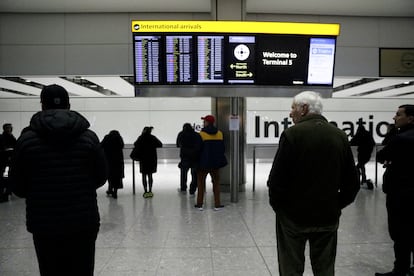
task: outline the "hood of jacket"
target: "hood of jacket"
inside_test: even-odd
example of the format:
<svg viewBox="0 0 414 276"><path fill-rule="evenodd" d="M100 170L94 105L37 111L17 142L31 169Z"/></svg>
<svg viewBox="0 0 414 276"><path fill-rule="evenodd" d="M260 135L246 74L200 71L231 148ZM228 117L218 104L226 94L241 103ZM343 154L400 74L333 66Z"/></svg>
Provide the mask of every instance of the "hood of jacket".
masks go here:
<svg viewBox="0 0 414 276"><path fill-rule="evenodd" d="M207 126L203 128L202 127L202 131L203 131L209 134L213 135L217 133L218 131L218 130L215 126L211 125L209 125Z"/></svg>
<svg viewBox="0 0 414 276"><path fill-rule="evenodd" d="M82 133L89 128L90 125L86 118L85 118L80 114L78 112L64 109L52 109L38 112L33 116L30 122L30 130L34 131L42 138L53 144L68 144L74 141L73 137L78 137Z"/></svg>

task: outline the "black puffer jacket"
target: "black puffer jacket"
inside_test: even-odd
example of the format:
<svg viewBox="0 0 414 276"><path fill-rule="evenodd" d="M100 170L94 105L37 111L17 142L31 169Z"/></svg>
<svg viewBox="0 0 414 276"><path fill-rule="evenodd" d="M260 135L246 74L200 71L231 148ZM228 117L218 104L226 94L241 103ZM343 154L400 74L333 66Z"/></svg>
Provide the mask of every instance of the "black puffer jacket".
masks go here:
<svg viewBox="0 0 414 276"><path fill-rule="evenodd" d="M386 163L386 170L383 176L383 189L384 193L388 194L409 195L414 193L413 176L413 167L414 145L414 124L410 124L400 129L397 135L381 150L377 154L377 160L381 163Z"/></svg>
<svg viewBox="0 0 414 276"><path fill-rule="evenodd" d="M74 111L57 109L38 112L31 119L30 126L23 130L21 135L18 139L9 175L12 185L13 193L20 197L26 198L26 222L28 231L37 234L59 234L98 230L100 221L97 203L96 189L105 183L107 176L107 167L103 151L100 146L98 138L95 133L88 129L90 124L83 116Z"/></svg>

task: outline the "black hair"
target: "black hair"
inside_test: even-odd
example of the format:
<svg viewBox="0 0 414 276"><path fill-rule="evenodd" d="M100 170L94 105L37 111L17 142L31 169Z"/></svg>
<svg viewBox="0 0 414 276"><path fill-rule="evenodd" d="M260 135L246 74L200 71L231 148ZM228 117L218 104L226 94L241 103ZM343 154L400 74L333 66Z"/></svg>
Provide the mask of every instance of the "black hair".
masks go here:
<svg viewBox="0 0 414 276"><path fill-rule="evenodd" d="M12 124L10 123L7 123L3 124L2 128L3 126L3 131L5 131L7 127L12 127Z"/></svg>
<svg viewBox="0 0 414 276"><path fill-rule="evenodd" d="M414 116L414 105L410 104L405 104L398 107L400 108L404 108L405 112L406 115L409 116Z"/></svg>
<svg viewBox="0 0 414 276"><path fill-rule="evenodd" d="M193 129L190 123L185 123L183 126L183 130L188 131L194 130Z"/></svg>

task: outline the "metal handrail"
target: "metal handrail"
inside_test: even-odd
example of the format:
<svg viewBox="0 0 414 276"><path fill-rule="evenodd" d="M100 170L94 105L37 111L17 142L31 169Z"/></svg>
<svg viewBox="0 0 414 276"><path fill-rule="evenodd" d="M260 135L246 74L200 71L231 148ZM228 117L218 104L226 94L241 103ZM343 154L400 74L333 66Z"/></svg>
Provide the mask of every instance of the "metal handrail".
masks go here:
<svg viewBox="0 0 414 276"><path fill-rule="evenodd" d="M253 185L253 192L255 191L256 179L256 149L259 148L274 148L278 146L274 145L263 145L257 146L256 144L253 148L253 157L252 155L253 161L253 181L252 179Z"/></svg>
<svg viewBox="0 0 414 276"><path fill-rule="evenodd" d="M253 192L255 191L256 179L256 149L259 148L272 148L276 146L270 145L261 145L259 146L254 146L253 149L253 182ZM374 181L375 187L378 187L378 163L379 163L376 156L378 151L384 147L383 145L377 144L375 147L375 183Z"/></svg>

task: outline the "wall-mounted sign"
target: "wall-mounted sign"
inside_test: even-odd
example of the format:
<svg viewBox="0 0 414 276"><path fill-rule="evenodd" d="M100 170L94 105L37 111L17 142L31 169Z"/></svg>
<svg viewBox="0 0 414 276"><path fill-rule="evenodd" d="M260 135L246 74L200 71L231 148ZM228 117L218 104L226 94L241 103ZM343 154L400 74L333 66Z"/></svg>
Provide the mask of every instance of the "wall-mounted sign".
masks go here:
<svg viewBox="0 0 414 276"><path fill-rule="evenodd" d="M134 82L136 86L183 85L190 85L194 87L209 85L228 87L237 85L246 86L314 86L332 87L333 83L334 66L336 45L336 38L339 33L339 24L271 22L200 21L132 21L134 60Z"/></svg>
<svg viewBox="0 0 414 276"><path fill-rule="evenodd" d="M414 48L380 48L379 59L380 69L379 75L382 77L414 77Z"/></svg>

